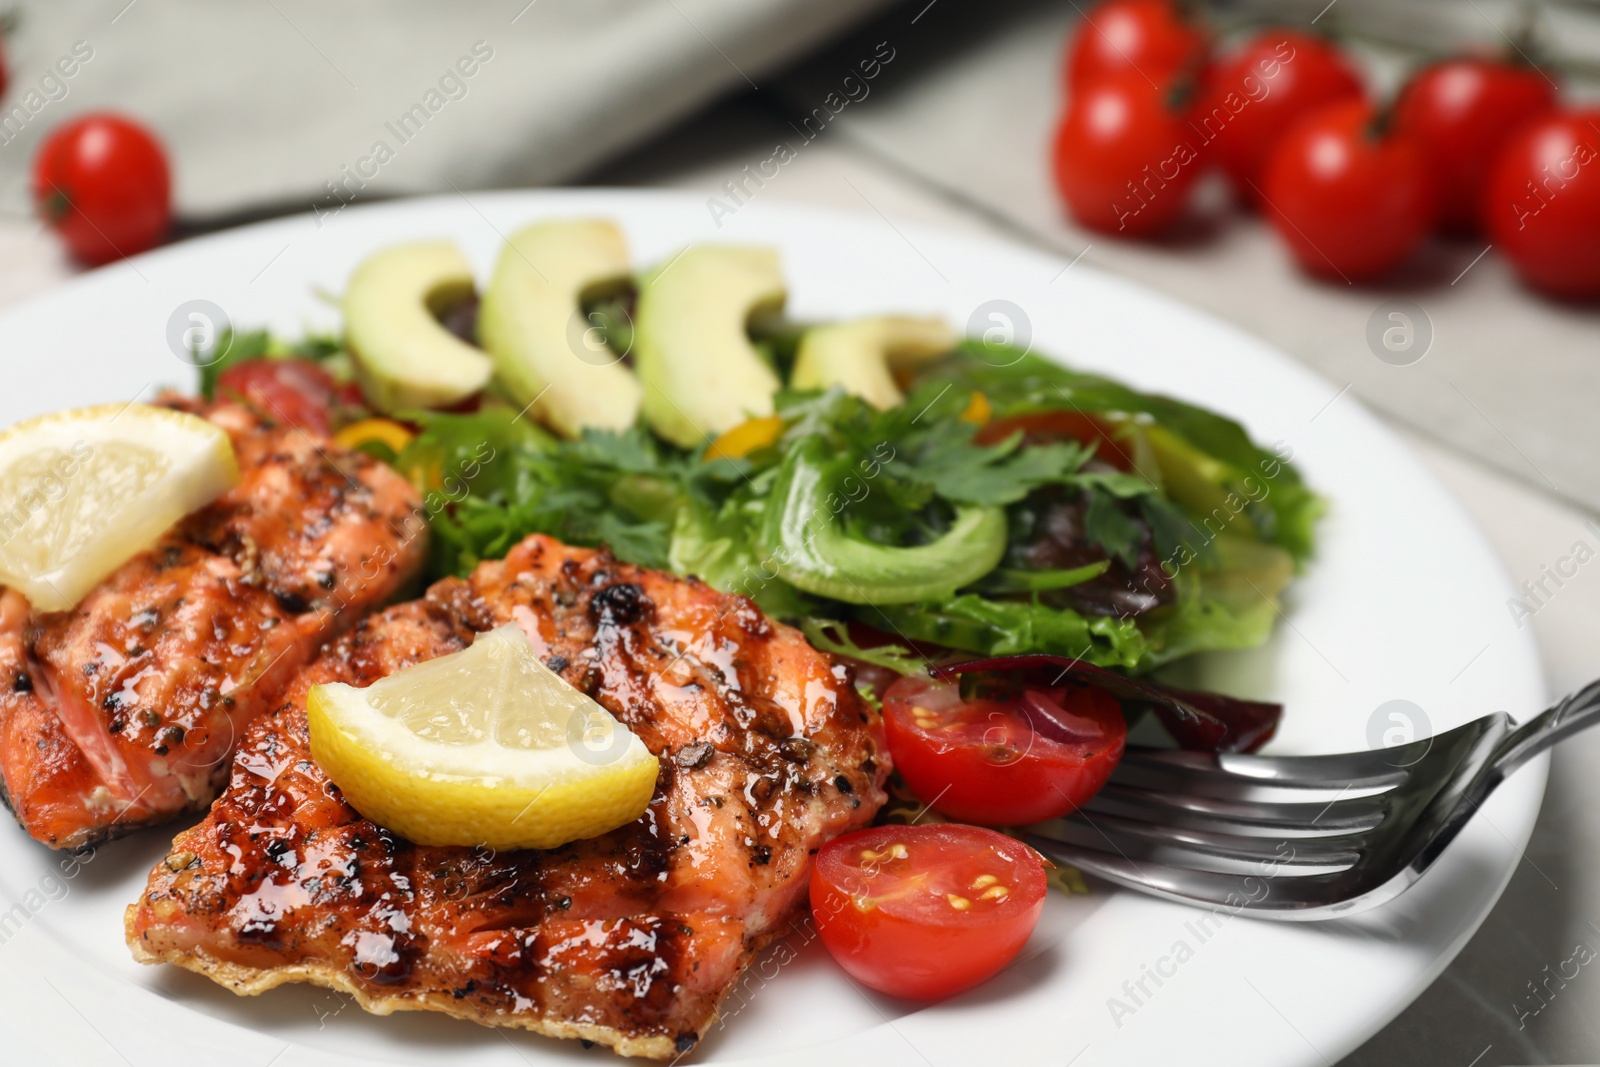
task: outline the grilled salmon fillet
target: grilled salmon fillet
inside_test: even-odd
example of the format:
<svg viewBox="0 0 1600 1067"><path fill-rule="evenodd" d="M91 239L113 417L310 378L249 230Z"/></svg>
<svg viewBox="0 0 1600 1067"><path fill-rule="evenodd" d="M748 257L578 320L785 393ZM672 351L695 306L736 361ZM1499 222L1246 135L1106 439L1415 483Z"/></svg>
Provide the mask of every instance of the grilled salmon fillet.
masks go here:
<svg viewBox="0 0 1600 1067"><path fill-rule="evenodd" d="M371 615L329 648L293 682L285 703L247 728L227 787L202 823L179 834L125 919L128 942L139 961L176 963L245 995L300 981L349 992L369 1011L432 1010L478 1022L603 1043L621 1053L663 1059L688 1052L716 1018L717 1005L758 951L781 933L805 897L810 857L829 838L867 823L884 801L888 768L878 716L857 694L849 671L741 598L535 535L464 580L441 580L421 600ZM478 633L511 621L523 628L546 663L629 726L662 761L657 787L645 816L609 834L543 852L417 846L359 816L311 758L304 708L309 686L335 681L364 686L407 666L462 649Z"/></svg>
<svg viewBox="0 0 1600 1067"><path fill-rule="evenodd" d="M169 531L161 541L114 572L70 612L36 613L16 591L0 590L0 786L19 822L33 837L56 848L80 848L210 803L224 778L237 735L255 715L278 704L288 683L324 642L397 592L420 568L426 548L426 527L416 492L395 471L372 459L265 420L237 403L208 404L172 397L161 402L207 417L229 433L241 473L240 484Z"/></svg>

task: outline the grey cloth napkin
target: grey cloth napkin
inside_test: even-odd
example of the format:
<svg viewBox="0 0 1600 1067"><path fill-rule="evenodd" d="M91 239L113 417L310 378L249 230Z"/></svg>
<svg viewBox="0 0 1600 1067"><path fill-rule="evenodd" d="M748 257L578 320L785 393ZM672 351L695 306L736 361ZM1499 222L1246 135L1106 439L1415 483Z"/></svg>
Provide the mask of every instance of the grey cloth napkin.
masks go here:
<svg viewBox="0 0 1600 1067"><path fill-rule="evenodd" d="M176 208L192 220L297 207L323 212L381 196L543 183L572 178L725 91L746 89L823 38L884 4L882 0L506 0L441 3L422 0L257 0L239 4L200 0L22 0L16 32L6 43L13 78L0 106L0 211L27 211L28 166L40 138L66 118L91 109L111 108L133 115L160 135L174 162Z"/></svg>

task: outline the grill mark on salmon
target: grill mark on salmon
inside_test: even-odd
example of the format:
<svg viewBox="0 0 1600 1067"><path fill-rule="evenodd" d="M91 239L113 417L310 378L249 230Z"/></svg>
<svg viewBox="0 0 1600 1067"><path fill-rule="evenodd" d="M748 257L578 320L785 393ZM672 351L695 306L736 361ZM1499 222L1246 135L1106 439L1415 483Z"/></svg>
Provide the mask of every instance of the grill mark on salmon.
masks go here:
<svg viewBox="0 0 1600 1067"><path fill-rule="evenodd" d="M167 397L161 403L207 417L229 433L241 473L241 484L175 526L154 546L112 573L71 612L35 613L16 591L0 591L0 782L8 804L29 834L55 848L81 848L209 804L224 778L237 735L254 715L278 703L286 685L324 642L397 592L420 568L427 543L418 496L404 479L381 463L263 419L242 406Z"/></svg>
<svg viewBox="0 0 1600 1067"><path fill-rule="evenodd" d="M810 647L796 630L769 620L745 598L716 593L704 584L618 563L608 552L568 547L536 534L464 579L441 580L421 600L375 613L333 644L292 684L284 704L251 725L235 758L230 784L201 823L179 834L126 918L128 942L139 961L176 963L248 996L294 981L350 992L369 1011L430 1010L481 1023L603 1043L624 1054L670 1059L694 1048L755 953L785 932L804 900L811 856L827 839L866 824L882 804L888 767L877 714L858 696L849 669ZM544 661L629 726L662 761L657 787L645 816L617 831L552 850L497 853L484 849L415 846L359 816L311 758L304 706L310 685L339 681L362 687L403 668L466 647L473 635L511 621L524 628Z"/></svg>

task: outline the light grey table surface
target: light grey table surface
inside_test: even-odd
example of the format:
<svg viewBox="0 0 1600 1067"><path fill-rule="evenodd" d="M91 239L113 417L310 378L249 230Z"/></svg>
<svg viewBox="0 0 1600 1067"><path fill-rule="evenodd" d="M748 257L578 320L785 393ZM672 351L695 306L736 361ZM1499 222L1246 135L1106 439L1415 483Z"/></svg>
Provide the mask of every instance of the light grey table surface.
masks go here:
<svg viewBox="0 0 1600 1067"><path fill-rule="evenodd" d="M957 0L920 1L891 11L890 21L738 99L703 112L584 179L591 184L658 186L718 195L727 181L769 156L810 87L842 75L862 44L892 38L897 56L872 90L892 105L858 128L840 123L807 147L758 195L847 208L1044 245L1071 257L1092 243L1084 261L1166 291L1234 320L1356 392L1384 413L1482 526L1516 581L1537 577L1581 539L1600 542L1585 526L1600 503L1600 465L1589 466L1600 436L1589 413L1600 396L1594 314L1554 308L1515 289L1491 256L1468 272L1470 298L1443 295L1449 280L1417 283L1417 296L1440 326L1437 346L1413 381L1390 373L1360 345L1361 325L1379 293L1348 294L1305 283L1288 271L1271 237L1247 219L1208 239L1161 249L1119 246L1075 231L1060 219L1040 179L1040 132L1054 106L1054 64L1072 5L984 4L992 19L954 30L930 20ZM1343 1062L1351 1067L1402 1064L1477 1065L1600 1062L1600 979L1589 966L1539 1002L1528 991L1571 957L1578 943L1600 946L1600 735L1590 734L1557 750L1543 810L1522 864L1480 932L1424 995ZM1600 567L1587 567L1532 618L1551 692L1566 691L1600 674ZM0 307L47 289L73 274L54 241L25 219L0 218ZM1451 381L1482 407L1486 419L1448 398ZM1513 339L1499 354L1484 338ZM1414 389L1424 401L1401 402ZM721 62L708 45L706 62Z"/></svg>

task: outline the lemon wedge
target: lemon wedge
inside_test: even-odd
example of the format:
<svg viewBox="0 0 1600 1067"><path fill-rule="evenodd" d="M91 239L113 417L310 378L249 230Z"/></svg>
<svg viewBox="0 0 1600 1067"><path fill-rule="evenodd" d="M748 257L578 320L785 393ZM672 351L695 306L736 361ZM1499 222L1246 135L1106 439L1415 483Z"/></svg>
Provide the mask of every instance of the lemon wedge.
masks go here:
<svg viewBox="0 0 1600 1067"><path fill-rule="evenodd" d="M27 420L0 433L0 582L22 592L37 611L66 611L113 571L147 548L183 516L207 504L239 482L239 474L229 438L223 430L199 416L144 404L112 404L60 412Z"/></svg>
<svg viewBox="0 0 1600 1067"><path fill-rule="evenodd" d="M362 689L336 682L310 688L307 706L312 754L361 814L421 845L489 846L496 849L547 848L601 834L639 818L646 810L656 785L657 761L640 739L597 703L542 664L524 632L514 624L479 634L470 648L409 667Z"/></svg>

